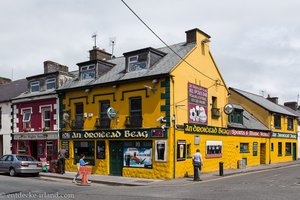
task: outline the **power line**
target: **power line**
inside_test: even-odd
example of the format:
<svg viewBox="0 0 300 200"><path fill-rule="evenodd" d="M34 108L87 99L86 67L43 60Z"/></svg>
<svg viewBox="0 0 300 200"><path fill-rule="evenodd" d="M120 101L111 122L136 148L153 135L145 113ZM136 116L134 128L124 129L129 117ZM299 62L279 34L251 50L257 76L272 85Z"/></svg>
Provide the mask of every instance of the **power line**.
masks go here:
<svg viewBox="0 0 300 200"><path fill-rule="evenodd" d="M163 40L141 19L129 6L124 0L121 0L126 7L143 23L161 42L168 48L183 61L195 70L201 74L209 79L215 81L219 81L215 79L214 79L200 71L191 64L188 62L181 56L175 51ZM219 85L221 85L220 83Z"/></svg>

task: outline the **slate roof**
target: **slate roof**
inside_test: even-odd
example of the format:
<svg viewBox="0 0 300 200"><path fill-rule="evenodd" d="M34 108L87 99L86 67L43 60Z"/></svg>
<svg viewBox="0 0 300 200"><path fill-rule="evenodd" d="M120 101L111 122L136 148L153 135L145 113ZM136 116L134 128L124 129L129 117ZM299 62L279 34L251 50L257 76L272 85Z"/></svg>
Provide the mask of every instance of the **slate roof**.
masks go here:
<svg viewBox="0 0 300 200"><path fill-rule="evenodd" d="M289 111L290 112L294 113L299 119L300 117L300 110L294 110L291 108L287 106L281 105L280 104L281 107Z"/></svg>
<svg viewBox="0 0 300 200"><path fill-rule="evenodd" d="M244 129L255 130L270 131L267 127L251 114L240 105L236 104L232 104L235 109L238 109L243 110L243 124L235 123L228 122L228 127L231 128L237 128Z"/></svg>
<svg viewBox="0 0 300 200"><path fill-rule="evenodd" d="M9 83L2 85L0 85L0 102L2 102L11 101L9 100L19 95L27 90L27 85L28 83L26 79L21 79L19 80L13 81Z"/></svg>
<svg viewBox="0 0 300 200"><path fill-rule="evenodd" d="M237 89L229 87L231 88L228 89L234 91L237 93L252 101L258 105L262 107L271 112L276 113L292 116L296 117L298 116L293 113L284 108L283 108L279 105L272 102L262 96L251 93Z"/></svg>
<svg viewBox="0 0 300 200"><path fill-rule="evenodd" d="M182 60L167 47L159 48L157 49L165 53L167 54L149 69L137 70L139 71L126 72L126 65L124 56L112 59L106 61L116 64L112 69L95 80L89 80L81 81L76 78L59 88L59 90L70 89L80 87L96 85L100 85L106 83L113 83L117 81L123 81L132 79L162 75L170 73L173 68ZM196 43L188 43L188 44L184 42L170 46L174 51L182 57L184 57L195 47Z"/></svg>

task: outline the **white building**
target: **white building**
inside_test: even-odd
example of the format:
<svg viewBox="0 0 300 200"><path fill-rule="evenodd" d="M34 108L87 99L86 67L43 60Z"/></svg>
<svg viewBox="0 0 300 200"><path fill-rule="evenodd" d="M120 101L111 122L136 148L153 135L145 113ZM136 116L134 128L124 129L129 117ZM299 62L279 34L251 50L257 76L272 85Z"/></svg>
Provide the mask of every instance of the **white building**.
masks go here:
<svg viewBox="0 0 300 200"><path fill-rule="evenodd" d="M6 154L10 154L11 152L11 144L12 136L11 138L12 126L12 110L11 103L10 99L15 97L19 95L27 90L27 81L26 79L23 79L19 80L10 82L6 82L1 85L0 86L0 156Z"/></svg>

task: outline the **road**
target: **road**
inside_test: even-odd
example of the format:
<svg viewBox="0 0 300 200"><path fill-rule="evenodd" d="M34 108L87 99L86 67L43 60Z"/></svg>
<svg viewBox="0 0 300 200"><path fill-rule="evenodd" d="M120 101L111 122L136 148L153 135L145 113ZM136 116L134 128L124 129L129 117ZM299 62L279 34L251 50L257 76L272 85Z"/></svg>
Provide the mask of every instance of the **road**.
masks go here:
<svg viewBox="0 0 300 200"><path fill-rule="evenodd" d="M136 200L140 199L144 200L173 199L191 200L194 199L217 200L258 200L262 199L279 200L295 200L300 198L300 165L245 174L224 177L213 180L198 182L191 181L187 183L174 185L158 184L150 186L138 186L134 187L124 186L113 186L98 184L92 184L92 186L78 186L73 184L68 180L55 179L51 180L46 180L41 177L32 177L28 176L16 177L10 177L7 175L0 175L0 199L79 199L92 200L96 199L107 200ZM57 195L64 195L60 197Z"/></svg>

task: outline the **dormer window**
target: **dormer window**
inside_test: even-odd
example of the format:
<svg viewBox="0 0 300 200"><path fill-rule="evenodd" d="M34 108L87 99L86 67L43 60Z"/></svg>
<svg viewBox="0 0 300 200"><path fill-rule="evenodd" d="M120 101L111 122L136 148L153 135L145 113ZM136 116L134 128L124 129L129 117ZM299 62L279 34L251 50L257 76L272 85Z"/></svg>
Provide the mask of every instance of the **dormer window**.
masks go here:
<svg viewBox="0 0 300 200"><path fill-rule="evenodd" d="M34 81L36 82L31 82L30 84L31 92L39 92L40 90L40 82L38 81Z"/></svg>
<svg viewBox="0 0 300 200"><path fill-rule="evenodd" d="M234 109L234 110L229 116L229 122L232 123L243 124L243 110L238 109Z"/></svg>
<svg viewBox="0 0 300 200"><path fill-rule="evenodd" d="M54 78L50 78L52 79L47 79L46 82L46 86L47 90L54 89L56 88L56 79Z"/></svg>
<svg viewBox="0 0 300 200"><path fill-rule="evenodd" d="M140 70L148 68L147 67L147 55L148 54L144 53L143 54L132 56L128 58L128 72Z"/></svg>
<svg viewBox="0 0 300 200"><path fill-rule="evenodd" d="M95 69L95 65L89 65L91 66L87 66L81 67L81 80L91 79L95 79L96 72Z"/></svg>

